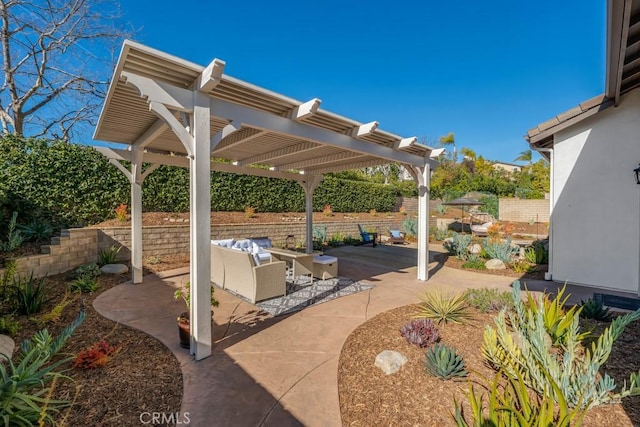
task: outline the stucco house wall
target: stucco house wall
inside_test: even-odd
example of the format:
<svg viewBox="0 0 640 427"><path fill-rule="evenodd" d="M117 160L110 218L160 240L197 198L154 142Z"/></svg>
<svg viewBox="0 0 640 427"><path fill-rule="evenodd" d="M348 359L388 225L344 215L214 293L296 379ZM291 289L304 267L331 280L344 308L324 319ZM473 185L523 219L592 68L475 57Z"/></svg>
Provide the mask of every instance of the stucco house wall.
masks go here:
<svg viewBox="0 0 640 427"><path fill-rule="evenodd" d="M636 185L633 171L640 161L640 90L636 90L625 95L619 107L606 109L591 117L555 134L552 171L553 193L552 198L553 208L551 216L552 237L551 260L553 280L636 293L640 293L640 185Z"/></svg>

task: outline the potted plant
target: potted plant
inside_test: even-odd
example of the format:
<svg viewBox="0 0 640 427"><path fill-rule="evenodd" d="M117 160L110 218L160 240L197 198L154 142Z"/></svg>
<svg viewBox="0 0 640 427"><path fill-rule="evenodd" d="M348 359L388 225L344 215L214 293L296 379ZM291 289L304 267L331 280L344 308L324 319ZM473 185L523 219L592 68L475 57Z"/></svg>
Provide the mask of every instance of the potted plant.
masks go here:
<svg viewBox="0 0 640 427"><path fill-rule="evenodd" d="M190 282L187 282L183 288L177 289L174 293L174 298L178 299L182 298L186 305L187 310L179 315L177 319L178 323L180 342L181 347L186 348L190 348ZM212 286L211 291L211 306L216 307L220 304L214 297L214 289Z"/></svg>

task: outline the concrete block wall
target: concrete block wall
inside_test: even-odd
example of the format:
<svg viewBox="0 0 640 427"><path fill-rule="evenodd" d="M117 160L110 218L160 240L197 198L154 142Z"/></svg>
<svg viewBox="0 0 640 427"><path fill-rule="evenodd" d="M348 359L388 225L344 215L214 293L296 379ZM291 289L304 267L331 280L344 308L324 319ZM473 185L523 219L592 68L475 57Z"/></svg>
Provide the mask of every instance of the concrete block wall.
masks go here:
<svg viewBox="0 0 640 427"><path fill-rule="evenodd" d="M41 249L41 254L33 255L16 259L16 274L23 276L28 276L33 273L33 277L43 277L47 275L59 274L73 269L77 267L97 260L98 248L98 230L89 228L80 228L76 229L62 230L60 237L54 237L50 245L44 245ZM4 270L0 270L1 276Z"/></svg>
<svg viewBox="0 0 640 427"><path fill-rule="evenodd" d="M549 222L549 214L550 200L546 199L530 199L508 198L499 198L499 220L505 221L528 222L532 220L536 222L540 222L544 223Z"/></svg>
<svg viewBox="0 0 640 427"><path fill-rule="evenodd" d="M297 244L305 244L305 223L301 221L293 223L238 224L212 225L211 239L218 239L256 237L268 236L275 245L284 245L287 235L293 235ZM189 225L178 225L176 226L151 226L143 228L143 257L182 254L189 253ZM326 234L328 239L340 232L344 236L360 237L357 225L361 225L366 229L376 229L384 233L391 228L400 228L403 220L393 219L385 219L381 214L381 219L368 221L348 220L341 222L317 222L313 225L326 227ZM96 228L98 235L98 248L105 251L113 245L123 247L119 254L119 259L126 260L130 259L131 240L129 227Z"/></svg>

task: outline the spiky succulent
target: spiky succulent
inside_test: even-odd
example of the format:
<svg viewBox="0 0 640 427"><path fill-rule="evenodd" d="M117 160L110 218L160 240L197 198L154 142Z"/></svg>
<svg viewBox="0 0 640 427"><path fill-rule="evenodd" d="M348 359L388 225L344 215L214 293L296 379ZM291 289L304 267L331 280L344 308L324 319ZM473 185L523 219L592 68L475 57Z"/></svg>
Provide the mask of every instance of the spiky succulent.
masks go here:
<svg viewBox="0 0 640 427"><path fill-rule="evenodd" d="M464 359L456 352L455 348L449 346L445 344L440 344L436 343L426 351L425 356L426 356L425 367L430 374L443 380L466 377L468 373L465 369Z"/></svg>
<svg viewBox="0 0 640 427"><path fill-rule="evenodd" d="M606 321L611 320L611 314L608 307L604 307L602 303L589 298L586 302L581 300L580 306L582 307L580 314L581 317L589 319L593 319L602 321Z"/></svg>
<svg viewBox="0 0 640 427"><path fill-rule="evenodd" d="M422 348L427 347L435 343L439 340L439 333L434 322L428 319L415 319L404 325L400 330L401 335L410 343Z"/></svg>
<svg viewBox="0 0 640 427"><path fill-rule="evenodd" d="M471 318L465 296L463 293L452 295L443 294L440 290L435 289L430 292L426 292L421 298L421 302L418 304L419 312L414 315L415 318L425 318L430 319L439 324L454 323L459 324L464 323Z"/></svg>

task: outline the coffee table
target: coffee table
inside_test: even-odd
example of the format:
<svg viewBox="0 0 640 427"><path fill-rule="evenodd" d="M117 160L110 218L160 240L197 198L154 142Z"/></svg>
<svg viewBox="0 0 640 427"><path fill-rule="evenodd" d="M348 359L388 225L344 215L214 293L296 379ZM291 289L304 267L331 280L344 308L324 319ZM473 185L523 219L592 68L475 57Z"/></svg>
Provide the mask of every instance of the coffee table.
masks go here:
<svg viewBox="0 0 640 427"><path fill-rule="evenodd" d="M279 261L285 261L289 265L291 265L293 272L293 277L295 278L302 275L309 275L312 282L313 280L313 254L307 254L286 249L272 248L264 249L272 254L273 258Z"/></svg>

